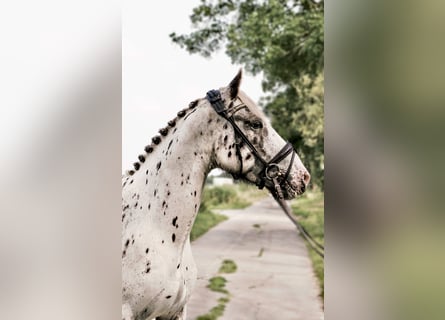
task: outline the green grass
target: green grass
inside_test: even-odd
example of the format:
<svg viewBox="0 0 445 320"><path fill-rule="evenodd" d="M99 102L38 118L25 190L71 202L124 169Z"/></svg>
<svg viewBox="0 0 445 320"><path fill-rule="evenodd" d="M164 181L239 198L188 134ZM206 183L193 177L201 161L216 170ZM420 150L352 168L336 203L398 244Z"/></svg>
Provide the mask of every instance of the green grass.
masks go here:
<svg viewBox="0 0 445 320"><path fill-rule="evenodd" d="M258 257L262 257L262 256L264 252L264 248L262 247L259 252L258 255Z"/></svg>
<svg viewBox="0 0 445 320"><path fill-rule="evenodd" d="M190 237L191 241L196 239L221 222L228 219L223 215L214 213L209 210L201 211L201 208L196 218L193 226L191 232Z"/></svg>
<svg viewBox="0 0 445 320"><path fill-rule="evenodd" d="M213 307L207 314L203 315L200 316L195 319L199 320L215 320L221 316L223 315L225 308L226 303L222 302L219 302L217 306Z"/></svg>
<svg viewBox="0 0 445 320"><path fill-rule="evenodd" d="M197 317L197 320L215 320L223 315L225 308L226 304L230 301L230 294L225 287L227 280L223 277L219 276L215 276L209 280L209 284L206 287L215 292L223 293L225 296L218 298L218 304L214 307L206 314ZM219 273L232 273L236 272L237 266L233 260L224 260L219 270Z"/></svg>
<svg viewBox="0 0 445 320"><path fill-rule="evenodd" d="M267 191L259 190L254 186L242 183L232 185L211 187L207 186L204 190L202 201L211 209L241 209L247 207L257 200L267 195Z"/></svg>
<svg viewBox="0 0 445 320"><path fill-rule="evenodd" d="M209 284L206 286L211 290L217 292L228 294L228 292L225 288L225 285L227 281L224 277L219 276L215 276L217 277L214 277L209 280Z"/></svg>
<svg viewBox="0 0 445 320"><path fill-rule="evenodd" d="M224 260L219 270L219 273L232 273L236 272L237 268L237 266L233 260Z"/></svg>
<svg viewBox="0 0 445 320"><path fill-rule="evenodd" d="M228 218L225 216L212 212L212 209L237 209L244 208L250 205L255 201L267 195L267 192L258 190L255 186L248 185L243 183L233 185L212 187L206 186L204 190L199 211L192 228L190 237L191 241L196 239L221 222Z"/></svg>
<svg viewBox="0 0 445 320"><path fill-rule="evenodd" d="M297 216L300 222L314 238L318 242L324 245L324 194L318 190L313 192L307 192L304 196L293 201L292 204L293 213ZM313 265L314 271L319 281L320 289L320 295L324 300L324 262L322 258L316 254L313 250L309 248L309 254Z"/></svg>

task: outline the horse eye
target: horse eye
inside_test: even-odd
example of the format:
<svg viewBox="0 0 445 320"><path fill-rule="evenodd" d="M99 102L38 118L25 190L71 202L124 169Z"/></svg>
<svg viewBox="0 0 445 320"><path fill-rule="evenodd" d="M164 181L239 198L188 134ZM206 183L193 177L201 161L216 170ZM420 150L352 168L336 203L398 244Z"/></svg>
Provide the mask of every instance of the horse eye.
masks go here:
<svg viewBox="0 0 445 320"><path fill-rule="evenodd" d="M257 130L255 129L259 129L263 127L263 125L261 121L255 121L250 123L251 128Z"/></svg>

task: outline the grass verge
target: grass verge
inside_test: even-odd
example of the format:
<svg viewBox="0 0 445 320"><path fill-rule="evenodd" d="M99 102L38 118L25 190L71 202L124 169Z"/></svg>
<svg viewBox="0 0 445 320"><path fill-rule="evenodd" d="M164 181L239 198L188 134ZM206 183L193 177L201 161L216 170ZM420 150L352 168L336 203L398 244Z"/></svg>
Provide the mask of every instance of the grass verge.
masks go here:
<svg viewBox="0 0 445 320"><path fill-rule="evenodd" d="M221 222L228 219L226 216L219 214L214 213L208 209L201 211L201 208L196 218L193 226L191 232L190 237L191 241L196 239Z"/></svg>
<svg viewBox="0 0 445 320"><path fill-rule="evenodd" d="M210 209L241 209L247 207L257 200L258 200L267 195L267 191L263 190L259 190L254 186L244 183L236 183L238 184L223 186L217 186L211 187L207 186L205 187L202 199Z"/></svg>
<svg viewBox="0 0 445 320"><path fill-rule="evenodd" d="M324 245L324 193L319 191L314 191L312 192L308 192L303 196L293 201L292 204L293 213L297 216L299 221L314 238L318 242ZM320 292L320 296L324 299L324 260L316 254L313 250L309 248L309 253L313 266L315 274L319 280Z"/></svg>
<svg viewBox="0 0 445 320"><path fill-rule="evenodd" d="M192 229L190 237L191 241L196 239L221 222L227 219L226 216L212 212L212 209L237 209L244 208L250 205L255 201L267 195L267 191L259 191L256 187L242 183L228 186L220 186L212 187L206 186L203 193L200 208Z"/></svg>

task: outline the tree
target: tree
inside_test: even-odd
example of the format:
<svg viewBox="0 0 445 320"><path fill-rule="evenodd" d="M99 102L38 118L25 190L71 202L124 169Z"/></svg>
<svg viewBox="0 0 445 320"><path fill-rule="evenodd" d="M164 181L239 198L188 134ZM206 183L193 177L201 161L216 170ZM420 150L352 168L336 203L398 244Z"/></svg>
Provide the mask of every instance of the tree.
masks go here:
<svg viewBox="0 0 445 320"><path fill-rule="evenodd" d="M283 137L291 141L312 174L314 184L323 187L323 148L323 117L324 103L323 99L324 39L324 1L306 0L201 0L201 4L194 9L190 17L195 31L187 35L169 34L172 40L190 53L197 53L209 58L212 53L224 47L226 53L234 63L242 64L246 71L254 75L263 73L263 89L268 95L261 100L261 104L272 120L272 124Z"/></svg>

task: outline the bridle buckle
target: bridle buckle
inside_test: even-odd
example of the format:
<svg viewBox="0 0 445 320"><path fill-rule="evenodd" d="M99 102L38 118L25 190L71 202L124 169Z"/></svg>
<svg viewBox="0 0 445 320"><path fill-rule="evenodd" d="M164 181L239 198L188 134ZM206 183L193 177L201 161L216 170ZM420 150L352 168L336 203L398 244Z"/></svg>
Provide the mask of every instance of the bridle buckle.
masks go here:
<svg viewBox="0 0 445 320"><path fill-rule="evenodd" d="M272 179L276 178L281 175L280 172L280 170L278 164L274 163L272 163L268 165L265 170L265 176L270 180L274 180Z"/></svg>

